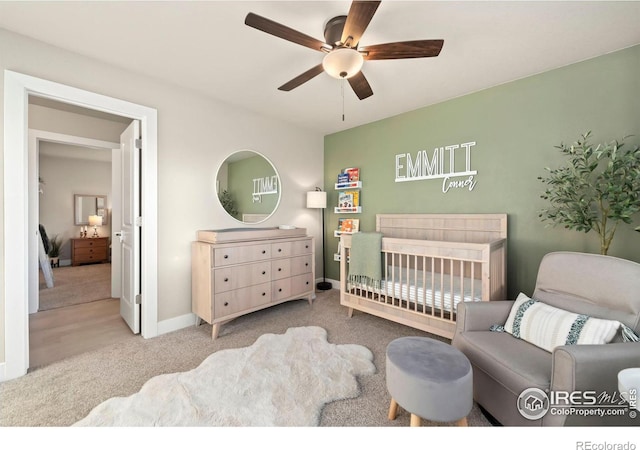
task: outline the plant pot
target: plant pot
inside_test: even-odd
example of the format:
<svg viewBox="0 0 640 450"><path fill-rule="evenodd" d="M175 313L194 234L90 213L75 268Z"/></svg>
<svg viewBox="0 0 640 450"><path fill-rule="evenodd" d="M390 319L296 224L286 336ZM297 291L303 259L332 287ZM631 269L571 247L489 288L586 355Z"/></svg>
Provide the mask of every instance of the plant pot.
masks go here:
<svg viewBox="0 0 640 450"><path fill-rule="evenodd" d="M50 261L51 267L59 267L59 257L50 257Z"/></svg>

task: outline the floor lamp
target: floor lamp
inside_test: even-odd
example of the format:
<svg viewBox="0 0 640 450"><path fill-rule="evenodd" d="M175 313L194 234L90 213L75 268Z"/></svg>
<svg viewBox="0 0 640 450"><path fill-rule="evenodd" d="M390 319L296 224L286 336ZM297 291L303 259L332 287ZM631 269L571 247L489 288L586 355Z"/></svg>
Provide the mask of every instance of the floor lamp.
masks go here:
<svg viewBox="0 0 640 450"><path fill-rule="evenodd" d="M322 253L323 275L323 281L317 283L316 288L319 290L328 290L332 288L332 284L325 281L325 242L324 209L326 208L327 198L326 193L317 187L315 191L307 192L307 208L320 209L322 217Z"/></svg>

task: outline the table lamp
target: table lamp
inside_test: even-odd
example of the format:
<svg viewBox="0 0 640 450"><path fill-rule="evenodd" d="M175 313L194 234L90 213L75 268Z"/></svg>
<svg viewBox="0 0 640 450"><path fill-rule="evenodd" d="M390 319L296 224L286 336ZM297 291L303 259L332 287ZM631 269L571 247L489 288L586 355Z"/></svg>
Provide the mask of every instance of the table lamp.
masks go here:
<svg viewBox="0 0 640 450"><path fill-rule="evenodd" d="M93 227L94 228L94 232L92 236L93 237L99 237L97 230L97 226L102 226L103 219L102 221L102 216L94 215L90 215L89 218L89 225Z"/></svg>

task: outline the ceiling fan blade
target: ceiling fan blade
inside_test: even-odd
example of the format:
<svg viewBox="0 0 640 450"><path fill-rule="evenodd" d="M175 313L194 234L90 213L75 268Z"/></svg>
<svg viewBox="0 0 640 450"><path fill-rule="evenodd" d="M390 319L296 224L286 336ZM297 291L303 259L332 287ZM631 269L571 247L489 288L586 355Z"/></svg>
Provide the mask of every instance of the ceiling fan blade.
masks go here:
<svg viewBox="0 0 640 450"><path fill-rule="evenodd" d="M325 43L307 35L288 27L253 13L249 13L245 19L245 24L256 29L286 40L321 52L323 47L328 47Z"/></svg>
<svg viewBox="0 0 640 450"><path fill-rule="evenodd" d="M355 48L360 40L361 37L368 26L380 3L380 1L353 1L347 16L342 35L341 42L348 47Z"/></svg>
<svg viewBox="0 0 640 450"><path fill-rule="evenodd" d="M357 74L350 78L348 78L348 81L354 91L360 100L367 98L373 95L373 92L369 84L361 70Z"/></svg>
<svg viewBox="0 0 640 450"><path fill-rule="evenodd" d="M278 88L279 90L286 91L290 91L295 88L308 81L323 72L323 67L321 63L311 69L296 77Z"/></svg>
<svg viewBox="0 0 640 450"><path fill-rule="evenodd" d="M368 46L359 49L365 60L377 60L400 59L434 57L439 55L444 43L442 39L437 40L424 40L410 41L391 43Z"/></svg>

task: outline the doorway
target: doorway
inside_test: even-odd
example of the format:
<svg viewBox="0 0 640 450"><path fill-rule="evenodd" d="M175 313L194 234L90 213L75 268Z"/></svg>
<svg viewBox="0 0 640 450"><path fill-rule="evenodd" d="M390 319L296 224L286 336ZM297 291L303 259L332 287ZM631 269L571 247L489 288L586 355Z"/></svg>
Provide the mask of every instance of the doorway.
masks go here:
<svg viewBox="0 0 640 450"><path fill-rule="evenodd" d="M119 304L121 277L119 261L110 259L112 237L115 231L112 211L114 206L120 205L119 189L113 189L114 179L113 172L118 172L116 154L119 150L118 137L132 120L108 115L96 117L91 111L29 96L29 152L35 151L37 165L29 175L29 179L38 178L39 188L30 207L40 228L36 241L44 244L45 252L32 248L29 260L30 293L29 306L29 370L51 364L60 360L131 338L133 334L120 317ZM84 239L80 230L89 225L88 221L91 214L99 214L103 217L102 226L96 228L99 239L92 239L92 229ZM110 142L40 130L33 127L72 131L77 126L77 133L102 137L111 136ZM46 257L46 249L53 246L55 240L59 246L57 265ZM90 262L99 257L99 263L81 264L81 257Z"/></svg>
<svg viewBox="0 0 640 450"><path fill-rule="evenodd" d="M30 168L29 179L32 186L34 179L38 179L37 193L30 192L29 221L43 226L48 238L52 239L57 236L62 245L59 266L72 265L70 256L73 239L80 236L80 224L76 215L76 197L79 193L97 195L104 195L106 219L99 233L104 237L113 237L114 221L118 216L111 213L114 207L118 208L120 204L120 190L112 172L119 172L118 143L34 129L29 129L29 153L35 153L35 166ZM39 295L39 288L42 284L39 275L38 249L40 236L31 236L29 262L29 314L43 310ZM82 301L74 291L69 292L68 282L62 290L54 278L53 289L45 292L46 296L54 296L53 306L78 303ZM109 297L120 298L120 269L117 248L107 253L113 253L113 273L111 277ZM30 102L31 106L44 107L49 114L57 118L56 113L63 109L58 102ZM103 282L97 292L90 292L90 297L97 299L106 298L106 287ZM78 109L70 112L83 114L85 109ZM79 277L68 275L71 282ZM122 121L122 129L126 128L126 122ZM70 297L57 300L56 296ZM48 164L42 165L43 157ZM99 271L102 278L106 275Z"/></svg>
<svg viewBox="0 0 640 450"><path fill-rule="evenodd" d="M37 186L37 180L29 180L28 167L35 157L28 150L27 134L28 126L28 96L33 95L56 100L70 104L139 120L141 125L142 147L140 168L141 216L135 221L140 228L141 260L140 287L141 317L141 335L146 338L155 337L158 332L157 305L157 111L151 108L11 71L5 69L4 164L4 250L3 261L5 280L4 302L5 312L5 363L0 378L4 380L20 377L26 373L29 365L28 320L29 277L28 273L29 239L35 231L35 226L29 218L29 200L34 185Z"/></svg>

